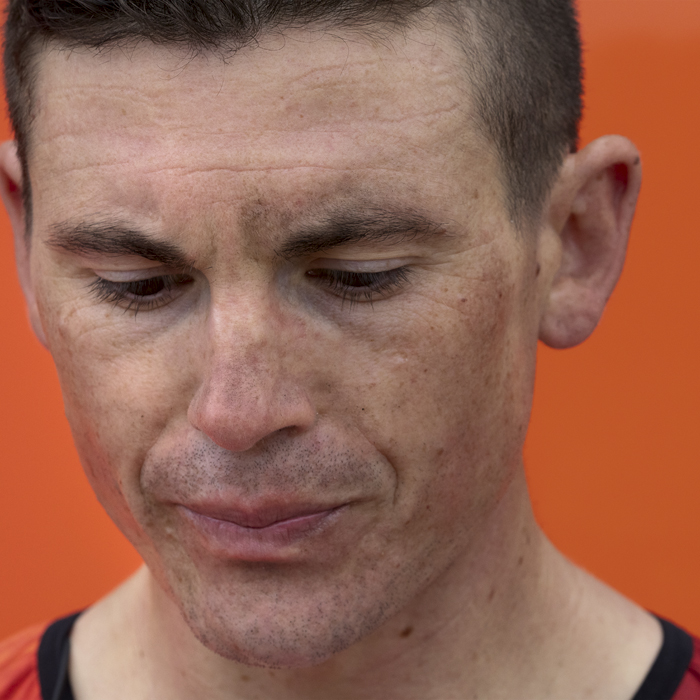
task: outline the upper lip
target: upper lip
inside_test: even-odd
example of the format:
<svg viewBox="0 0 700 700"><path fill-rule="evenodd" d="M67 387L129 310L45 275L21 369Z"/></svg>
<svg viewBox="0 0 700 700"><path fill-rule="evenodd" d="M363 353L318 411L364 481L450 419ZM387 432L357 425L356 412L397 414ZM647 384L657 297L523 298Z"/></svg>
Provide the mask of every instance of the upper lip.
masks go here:
<svg viewBox="0 0 700 700"><path fill-rule="evenodd" d="M236 506L211 503L182 504L186 509L203 516L214 519L229 522L242 527L262 529L282 522L306 516L323 513L338 509L342 504L317 504L280 502L276 501L252 506Z"/></svg>

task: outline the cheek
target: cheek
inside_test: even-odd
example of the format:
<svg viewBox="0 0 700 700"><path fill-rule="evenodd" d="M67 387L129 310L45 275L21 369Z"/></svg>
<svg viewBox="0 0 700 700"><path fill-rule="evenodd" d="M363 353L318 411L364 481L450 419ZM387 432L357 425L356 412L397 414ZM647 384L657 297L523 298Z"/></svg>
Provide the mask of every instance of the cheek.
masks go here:
<svg viewBox="0 0 700 700"><path fill-rule="evenodd" d="M190 351L182 337L196 335L185 323L172 332L149 337L120 332L120 325L138 323L139 319L125 317L115 324L111 310L97 317L93 312L68 305L53 307L43 304L41 311L49 347L56 365L62 389L66 413L84 470L98 498L109 514L132 541L141 535L131 513L139 499L139 471L148 451L172 423L185 419L193 382L188 369L192 365L187 361Z"/></svg>
<svg viewBox="0 0 700 700"><path fill-rule="evenodd" d="M370 351L347 349L346 355L353 362L340 368L339 373L353 378L344 388L346 405L353 405L364 434L387 457L399 473L401 496L413 513L434 503L444 505L455 500L465 506L465 498L471 498L475 508L491 500L519 463L529 414L531 385L534 372L534 344L524 314L521 287L505 265L495 265L476 282L454 279L439 297L418 299Z"/></svg>

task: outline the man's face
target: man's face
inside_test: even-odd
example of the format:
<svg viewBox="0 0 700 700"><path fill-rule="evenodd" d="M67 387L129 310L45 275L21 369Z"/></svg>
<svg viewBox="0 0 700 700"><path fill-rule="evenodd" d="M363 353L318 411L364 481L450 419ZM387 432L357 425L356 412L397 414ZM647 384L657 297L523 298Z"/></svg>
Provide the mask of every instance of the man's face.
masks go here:
<svg viewBox="0 0 700 700"><path fill-rule="evenodd" d="M31 275L46 341L56 360L72 430L88 477L106 509L134 544L201 640L216 652L250 663L293 665L318 662L351 644L425 591L468 552L518 467L528 415L541 299L536 241L516 232L505 209L495 152L478 133L458 50L413 31L389 43L303 32L270 39L223 62L213 55L189 60L174 49L149 47L104 53L47 51L40 64L30 166L34 200Z"/></svg>

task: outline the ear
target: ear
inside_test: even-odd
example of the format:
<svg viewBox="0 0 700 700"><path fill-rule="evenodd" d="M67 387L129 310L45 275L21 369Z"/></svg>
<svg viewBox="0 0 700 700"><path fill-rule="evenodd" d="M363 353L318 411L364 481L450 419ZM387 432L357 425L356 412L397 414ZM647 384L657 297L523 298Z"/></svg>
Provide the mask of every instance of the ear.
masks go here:
<svg viewBox="0 0 700 700"><path fill-rule="evenodd" d="M30 261L31 241L26 228L26 219L22 191L22 168L17 153L16 143L12 140L0 144L0 194L8 214L14 235L15 254L19 280L25 296L30 321L35 334L41 343L46 346L45 336L38 312L34 287L32 281Z"/></svg>
<svg viewBox="0 0 700 700"><path fill-rule="evenodd" d="M595 328L622 270L630 229L641 184L641 163L637 148L628 140L619 136L607 136L593 142L580 152L568 156L552 193L548 214L549 224L558 234L558 243L560 247L559 268L553 275L546 297L540 324L540 339L550 347L563 348L574 346L587 338Z"/></svg>

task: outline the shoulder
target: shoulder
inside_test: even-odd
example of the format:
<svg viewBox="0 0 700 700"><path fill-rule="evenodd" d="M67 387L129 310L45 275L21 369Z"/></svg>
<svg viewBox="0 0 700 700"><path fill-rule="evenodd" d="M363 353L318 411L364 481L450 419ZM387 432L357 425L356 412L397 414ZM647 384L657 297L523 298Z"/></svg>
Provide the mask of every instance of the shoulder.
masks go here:
<svg viewBox="0 0 700 700"><path fill-rule="evenodd" d="M681 683L676 692L673 696L672 700L700 700L700 639L693 637L693 653L690 663Z"/></svg>
<svg viewBox="0 0 700 700"><path fill-rule="evenodd" d="M30 627L7 639L0 642L0 700L41 700L41 694L38 675L37 662L37 650L46 625L42 624Z"/></svg>

